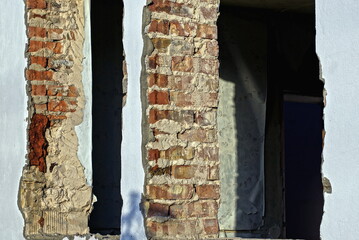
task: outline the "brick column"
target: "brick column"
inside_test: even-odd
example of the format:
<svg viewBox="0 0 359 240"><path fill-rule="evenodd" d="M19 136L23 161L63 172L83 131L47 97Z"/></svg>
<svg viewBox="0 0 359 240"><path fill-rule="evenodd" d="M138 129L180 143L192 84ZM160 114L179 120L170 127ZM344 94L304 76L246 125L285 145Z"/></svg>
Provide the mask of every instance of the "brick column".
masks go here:
<svg viewBox="0 0 359 240"><path fill-rule="evenodd" d="M218 104L218 49L216 20L218 16L219 0L153 0L148 4L147 9L149 16L148 24L145 28L145 36L149 38L151 43L147 48L152 50L146 57L147 86L146 107L147 124L150 134L146 147L147 154L146 163L147 176L146 181L146 224L148 236L156 239L197 238L212 238L218 236L218 226L217 215L219 200L218 141L217 140L216 111Z"/></svg>
<svg viewBox="0 0 359 240"><path fill-rule="evenodd" d="M83 0L26 0L26 9L28 44L27 52L28 64L26 71L29 98L28 163L24 168L20 189L20 199L19 204L25 219L25 236L40 239L58 239L61 235L84 234L88 233L87 221L92 205L92 196L91 187L87 185L84 170L77 156L77 138L74 127L82 122L82 109L85 103L82 82L82 62L83 56L82 49L84 32Z"/></svg>

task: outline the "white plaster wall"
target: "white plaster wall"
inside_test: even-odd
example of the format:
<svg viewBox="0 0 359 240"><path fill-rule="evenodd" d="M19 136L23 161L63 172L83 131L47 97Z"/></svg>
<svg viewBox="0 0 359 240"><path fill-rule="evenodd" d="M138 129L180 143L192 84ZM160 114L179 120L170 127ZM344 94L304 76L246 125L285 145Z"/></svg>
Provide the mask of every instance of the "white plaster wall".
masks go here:
<svg viewBox="0 0 359 240"><path fill-rule="evenodd" d="M134 239L139 240L146 239L144 228L144 220L140 210L140 204L143 191L144 177L141 148L142 140L141 125L142 113L140 91L141 57L143 49L142 28L142 18L143 8L145 4L146 0L124 0L124 4L123 41L128 74L128 90L126 104L123 110L123 129L122 133L123 138L121 152L122 156L121 163L121 192L123 199L123 204L121 220L121 239L124 240Z"/></svg>
<svg viewBox="0 0 359 240"><path fill-rule="evenodd" d="M84 56L83 63L82 79L85 97L85 106L83 110L83 121L80 125L75 127L76 133L77 133L79 146L78 151L78 156L85 170L88 185L92 185L92 115L92 72L91 49L91 32L90 9L90 0L84 0L85 29L85 38L84 42L83 51Z"/></svg>
<svg viewBox="0 0 359 240"><path fill-rule="evenodd" d="M359 223L359 120L359 16L359 0L337 0L333 1L323 0L316 0L317 51L322 65L322 76L325 80L325 88L327 92L327 105L324 110L326 135L323 156L324 160L322 174L330 180L332 187L332 194L325 194L324 214L321 229L322 240L336 240L340 239L353 240L359 239L358 227Z"/></svg>
<svg viewBox="0 0 359 240"><path fill-rule="evenodd" d="M24 1L0 0L1 5L0 12L0 207L0 239L19 240L23 239L23 219L17 204L19 185L22 169L25 164L26 145L27 109L26 83L24 75L24 71L26 64L26 60L24 56L26 41L27 43L24 16Z"/></svg>

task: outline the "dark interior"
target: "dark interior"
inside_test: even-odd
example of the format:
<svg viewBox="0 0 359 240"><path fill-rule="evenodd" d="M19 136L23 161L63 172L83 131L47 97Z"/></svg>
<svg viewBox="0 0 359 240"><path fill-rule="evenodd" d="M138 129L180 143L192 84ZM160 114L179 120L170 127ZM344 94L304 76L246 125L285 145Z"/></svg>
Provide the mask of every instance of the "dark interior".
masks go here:
<svg viewBox="0 0 359 240"><path fill-rule="evenodd" d="M93 79L93 110L92 108L93 132L92 138L93 146L92 160L93 168L93 192L97 198L89 223L91 233L95 233L115 235L120 234L120 224L122 201L120 192L121 164L121 140L122 92L122 81L123 77L122 66L123 59L122 32L122 27L123 5L122 1L102 0L92 0L91 5L92 63Z"/></svg>
<svg viewBox="0 0 359 240"><path fill-rule="evenodd" d="M320 100L323 93L323 83L319 78L319 62L315 52L315 19L314 12L279 11L266 9L246 8L222 4L220 9L221 15L218 22L221 66L220 74L223 79L232 79L227 75L241 68L233 62L232 49L228 49L228 32L225 36L224 31L230 31L231 42L237 42L238 46L244 53L248 48L255 49L245 44L256 42L264 42L266 48L267 76L267 90L265 144L265 212L262 223L258 228L245 230L230 229L236 237L259 238L285 238L315 240L319 240L320 225L323 212L323 197L321 179L321 162L323 121L322 117L323 105ZM239 27L236 23L243 19L251 25L265 26L262 34L253 35ZM252 58L244 56L243 61L255 72L257 67ZM304 102L294 100L284 101L284 95L295 95ZM236 118L243 116L237 108ZM254 55L263 56L262 53L253 52ZM259 41L257 37L263 37L265 41ZM235 94L241 93L239 88ZM243 35L248 39L243 41ZM313 103L311 99L318 99Z"/></svg>

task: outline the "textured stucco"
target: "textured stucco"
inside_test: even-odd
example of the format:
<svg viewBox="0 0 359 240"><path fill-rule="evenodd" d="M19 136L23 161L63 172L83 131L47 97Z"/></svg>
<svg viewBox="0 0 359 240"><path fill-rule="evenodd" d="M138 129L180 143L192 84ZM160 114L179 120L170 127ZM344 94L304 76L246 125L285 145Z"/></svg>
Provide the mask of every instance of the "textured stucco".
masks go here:
<svg viewBox="0 0 359 240"><path fill-rule="evenodd" d="M26 120L27 114L27 101L24 72L26 64L26 60L24 56L24 51L27 39L26 35L24 15L24 6L23 1L1 1L0 16L0 116L0 206L0 239L18 240L23 239L22 233L23 229L23 220L17 204L19 184L22 168L25 163L26 147L26 130L27 124Z"/></svg>
<svg viewBox="0 0 359 240"><path fill-rule="evenodd" d="M359 73L358 62L359 46L358 42L359 36L358 20L359 2L355 0L336 1L316 0L316 7L317 51L322 67L322 77L325 82L325 87L327 94L324 112L324 120L326 133L324 147L322 173L331 182L332 193L325 193L324 213L321 228L321 235L323 240L335 240L340 239L353 240L358 239L359 206L358 202L359 196L358 184L359 166L358 158L359 154L358 142L359 138L359 112L357 108L359 87L358 79Z"/></svg>

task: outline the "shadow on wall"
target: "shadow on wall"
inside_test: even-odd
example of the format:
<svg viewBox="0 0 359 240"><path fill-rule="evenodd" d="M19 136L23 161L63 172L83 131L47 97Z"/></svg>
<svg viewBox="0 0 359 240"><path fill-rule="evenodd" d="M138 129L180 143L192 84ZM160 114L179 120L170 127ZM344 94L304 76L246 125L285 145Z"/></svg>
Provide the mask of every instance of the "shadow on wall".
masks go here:
<svg viewBox="0 0 359 240"><path fill-rule="evenodd" d="M127 213L123 215L121 219L122 223L121 236L121 240L137 240L133 233L139 231L138 227L143 225L143 220L139 214L139 207L141 206L134 204L136 203L140 203L141 201L141 197L140 193L132 192L130 194L130 201L131 205Z"/></svg>

